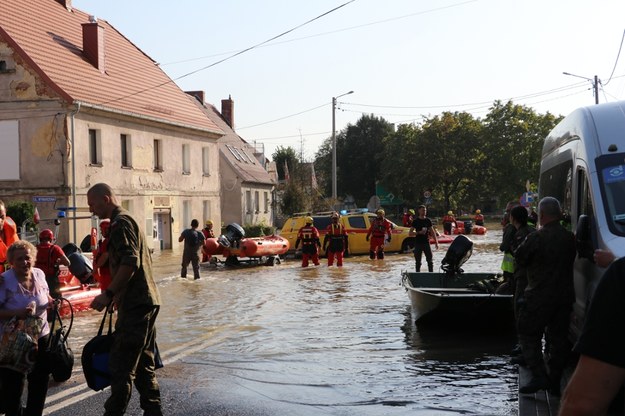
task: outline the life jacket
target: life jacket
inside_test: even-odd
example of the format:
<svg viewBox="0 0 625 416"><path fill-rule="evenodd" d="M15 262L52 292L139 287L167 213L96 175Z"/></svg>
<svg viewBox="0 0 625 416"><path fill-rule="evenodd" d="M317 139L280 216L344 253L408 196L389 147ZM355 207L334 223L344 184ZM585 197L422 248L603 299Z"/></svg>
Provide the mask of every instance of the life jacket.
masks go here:
<svg viewBox="0 0 625 416"><path fill-rule="evenodd" d="M372 226L372 232L371 234L373 238L384 238L385 235L390 228L390 224L388 220L375 218L373 221Z"/></svg>
<svg viewBox="0 0 625 416"><path fill-rule="evenodd" d="M3 230L4 232L4 240L0 238L0 273L1 273L10 268L7 259L7 251L9 246L18 240L17 230L15 222L9 217L7 215L5 218Z"/></svg>
<svg viewBox="0 0 625 416"><path fill-rule="evenodd" d="M341 224L335 224L333 223L329 225L327 229L327 233L332 240L343 240L345 234L345 230L343 225Z"/></svg>
<svg viewBox="0 0 625 416"><path fill-rule="evenodd" d="M511 253L505 251L501 266L501 270L505 272L514 273L515 269L514 260L514 258Z"/></svg>
<svg viewBox="0 0 625 416"><path fill-rule="evenodd" d="M411 226L413 221L413 217L411 214L407 213L405 213L402 220L403 222L403 226L408 227L410 227Z"/></svg>
<svg viewBox="0 0 625 416"><path fill-rule="evenodd" d="M40 243L37 247L37 255L35 263L35 267L40 268L48 278L53 277L58 273L58 266L56 262L59 256L54 256L55 252L52 247L56 246L50 242L48 243Z"/></svg>
<svg viewBox="0 0 625 416"><path fill-rule="evenodd" d="M474 221L477 223L483 223L484 219L484 216L481 214L477 214L476 216L475 214Z"/></svg>
<svg viewBox="0 0 625 416"><path fill-rule="evenodd" d="M304 226L299 230L299 234L303 245L314 245L318 239L319 235L318 231L315 227L311 225L312 226Z"/></svg>
<svg viewBox="0 0 625 416"><path fill-rule="evenodd" d="M454 217L450 215L445 215L442 220L443 223L452 223L456 221Z"/></svg>

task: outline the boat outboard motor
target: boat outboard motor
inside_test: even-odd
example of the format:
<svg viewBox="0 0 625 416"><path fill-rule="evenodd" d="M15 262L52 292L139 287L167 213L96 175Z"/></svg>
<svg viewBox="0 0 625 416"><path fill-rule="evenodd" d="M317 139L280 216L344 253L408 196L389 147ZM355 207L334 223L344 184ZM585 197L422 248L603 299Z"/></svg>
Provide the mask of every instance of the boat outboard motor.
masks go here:
<svg viewBox="0 0 625 416"><path fill-rule="evenodd" d="M459 267L469 259L472 254L473 242L469 238L464 235L458 235L454 240L447 251L445 257L443 258L441 267L447 276L453 276L461 273L464 271Z"/></svg>
<svg viewBox="0 0 625 416"><path fill-rule="evenodd" d="M238 223L233 223L228 225L225 229L225 233L219 237L217 241L221 246L226 247L235 247L241 239L245 237L245 231Z"/></svg>
<svg viewBox="0 0 625 416"><path fill-rule="evenodd" d="M81 283L86 284L95 283L92 273L93 271L93 267L91 262L82 252L78 251L70 254L68 256L70 263L69 269L72 274L79 279Z"/></svg>

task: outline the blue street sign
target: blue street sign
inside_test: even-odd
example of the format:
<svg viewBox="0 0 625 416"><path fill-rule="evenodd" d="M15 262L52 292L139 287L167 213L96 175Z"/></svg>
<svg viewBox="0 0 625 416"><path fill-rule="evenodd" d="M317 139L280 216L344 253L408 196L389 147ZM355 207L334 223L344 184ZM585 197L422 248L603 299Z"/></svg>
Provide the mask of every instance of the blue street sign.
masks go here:
<svg viewBox="0 0 625 416"><path fill-rule="evenodd" d="M33 196L33 202L36 203L52 202L56 202L56 197L52 196Z"/></svg>

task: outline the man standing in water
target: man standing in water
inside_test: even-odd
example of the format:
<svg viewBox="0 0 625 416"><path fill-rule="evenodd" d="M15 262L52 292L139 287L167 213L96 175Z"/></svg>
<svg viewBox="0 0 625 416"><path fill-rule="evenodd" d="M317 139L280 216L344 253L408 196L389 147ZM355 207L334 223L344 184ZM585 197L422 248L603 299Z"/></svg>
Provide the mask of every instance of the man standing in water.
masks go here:
<svg viewBox="0 0 625 416"><path fill-rule="evenodd" d="M518 333L524 360L532 373L530 381L519 388L520 393L526 394L548 389L554 394L559 395L561 377L571 350L568 334L570 316L575 298L573 283L573 265L576 255L575 236L560 224L561 208L558 200L552 197L544 197L539 203L539 222L542 228L528 235L514 253L516 264L526 269L527 285L523 293L524 300L518 311ZM543 357L542 338L547 335L547 349ZM545 371L545 363L549 371Z"/></svg>
<svg viewBox="0 0 625 416"><path fill-rule="evenodd" d="M108 250L112 281L108 289L96 297L91 305L94 309L101 311L112 302L116 303L118 314L115 329L114 343L111 348L109 360L109 367L111 374L111 395L105 403L105 416L121 415L125 413L131 394L133 382L140 395L140 402L145 415L162 416L159 384L156 379L154 355L155 345L155 323L160 303L160 295L153 279L151 255L147 246L145 235L129 212L121 208L118 199L109 185L99 182L88 190L87 199L90 211L100 218L107 218L111 219Z"/></svg>
<svg viewBox="0 0 625 416"><path fill-rule="evenodd" d="M434 240L436 249L438 249L438 242L436 234L433 229L432 220L426 217L427 209L425 205L420 205L418 208L418 217L414 219L410 230L410 234L415 236L414 254L416 267L416 272L420 272L422 261L422 255L425 254L426 261L428 265L428 271L433 273L433 256L430 244L430 235Z"/></svg>
<svg viewBox="0 0 625 416"><path fill-rule="evenodd" d="M194 279L196 280L200 279L200 268L199 264L200 260L199 253L204 244L205 238L203 232L196 230L199 226L199 222L196 218L191 221L191 228L184 230L181 234L178 241L184 243L183 255L181 271L181 277L186 278L189 263L191 263L194 275Z"/></svg>

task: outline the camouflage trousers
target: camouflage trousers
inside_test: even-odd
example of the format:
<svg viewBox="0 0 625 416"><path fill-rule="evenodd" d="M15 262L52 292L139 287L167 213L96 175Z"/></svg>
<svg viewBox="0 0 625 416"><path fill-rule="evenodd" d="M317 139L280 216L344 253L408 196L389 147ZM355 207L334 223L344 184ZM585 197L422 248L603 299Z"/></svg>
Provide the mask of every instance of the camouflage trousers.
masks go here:
<svg viewBox="0 0 625 416"><path fill-rule="evenodd" d="M518 311L519 315L517 324L520 344L528 367L537 378L547 376L546 370L550 379L555 380L559 379L568 361L572 346L568 338L568 333L571 309L571 304L561 304L548 300L539 301L525 298L521 303ZM542 342L543 334L545 338L545 351L543 355Z"/></svg>
<svg viewBox="0 0 625 416"><path fill-rule="evenodd" d="M150 306L140 306L127 310L119 311L115 327L115 336L109 359L109 368L111 372L111 395L105 404L105 416L115 416L124 414L131 396L133 382L140 396L140 403L145 415L156 416L162 416L160 393L159 385L156 378L154 357L155 345L155 322L158 312L158 307Z"/></svg>

